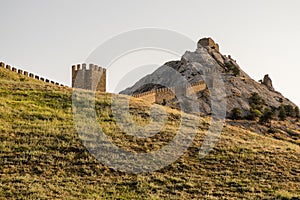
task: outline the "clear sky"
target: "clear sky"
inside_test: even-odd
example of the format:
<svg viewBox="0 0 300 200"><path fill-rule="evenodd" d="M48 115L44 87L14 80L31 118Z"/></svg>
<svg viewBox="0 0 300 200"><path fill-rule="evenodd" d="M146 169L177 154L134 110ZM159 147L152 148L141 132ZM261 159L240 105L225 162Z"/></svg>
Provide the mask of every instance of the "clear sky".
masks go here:
<svg viewBox="0 0 300 200"><path fill-rule="evenodd" d="M224 54L230 54L247 73L256 80L261 79L266 72L273 79L274 88L300 106L300 93L298 93L300 60L299 52L300 42L300 1L296 0L281 1L277 0L251 0L246 1L236 0L218 1L214 0L210 1L192 0L188 1L160 0L142 1L134 0L120 1L113 0L107 1L93 0L28 0L24 1L10 0L0 0L0 60L13 66L19 67L70 86L70 70L72 64L82 63L95 48L108 39L123 32L146 27L154 27L172 30L187 36L196 42L203 37L210 36L220 44L220 51ZM108 90L113 91L114 83L118 82L123 75L108 73ZM161 59L152 58L157 62L164 62L172 57L164 54ZM122 73L126 72L128 66L124 64Z"/></svg>

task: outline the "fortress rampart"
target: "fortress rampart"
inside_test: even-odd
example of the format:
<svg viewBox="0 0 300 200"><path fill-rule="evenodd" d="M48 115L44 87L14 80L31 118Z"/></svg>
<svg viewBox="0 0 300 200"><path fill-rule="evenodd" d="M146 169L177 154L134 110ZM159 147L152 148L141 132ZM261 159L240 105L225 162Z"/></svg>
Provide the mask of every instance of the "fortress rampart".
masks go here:
<svg viewBox="0 0 300 200"><path fill-rule="evenodd" d="M72 87L103 92L106 92L106 69L90 63L88 69L86 64L78 64L72 66ZM206 88L206 84L204 81L200 81L187 86L181 86L170 88L160 88L149 91L143 93L137 94L132 95L133 97L142 99L151 103L156 103L160 104L166 101L172 100L176 97L175 94L178 96L184 96L189 95L193 93L198 93ZM42 81L46 83L49 83L60 86L65 86L58 83L31 73L22 69L18 69L2 62L0 62L0 67L11 71L26 77Z"/></svg>
<svg viewBox="0 0 300 200"><path fill-rule="evenodd" d="M88 69L86 64L78 64L72 66L72 87L74 88L78 88L103 92L106 92L106 69L93 64L89 64L89 68Z"/></svg>
<svg viewBox="0 0 300 200"><path fill-rule="evenodd" d="M34 73L30 73L27 71L25 71L21 69L18 69L2 62L0 62L0 67L11 71L24 76L30 78L31 78L42 81L46 83L49 83L60 86L65 86L62 84L60 84L56 82L50 80L39 76L37 75L32 74Z"/></svg>
<svg viewBox="0 0 300 200"><path fill-rule="evenodd" d="M164 102L162 101L168 101L173 99L176 97L175 94L178 95L182 95L187 96L185 95L190 95L193 93L197 93L205 89L206 87L206 85L204 81L200 81L195 83L194 83L189 86L183 86L172 88L174 87L168 88L160 88L149 91L143 93L137 94L132 95L133 97L145 100L146 101L152 103L156 103L160 104Z"/></svg>

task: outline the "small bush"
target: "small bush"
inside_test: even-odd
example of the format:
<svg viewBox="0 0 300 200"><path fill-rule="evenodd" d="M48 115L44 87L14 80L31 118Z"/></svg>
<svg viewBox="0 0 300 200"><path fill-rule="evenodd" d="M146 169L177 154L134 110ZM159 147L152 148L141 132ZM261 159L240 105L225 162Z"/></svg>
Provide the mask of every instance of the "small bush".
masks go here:
<svg viewBox="0 0 300 200"><path fill-rule="evenodd" d="M261 111L260 111L257 109L250 108L250 113L247 117L247 119L252 120L254 120L261 117L262 115Z"/></svg>
<svg viewBox="0 0 300 200"><path fill-rule="evenodd" d="M235 120L238 119L242 119L242 110L239 108L234 108L231 112L231 118Z"/></svg>
<svg viewBox="0 0 300 200"><path fill-rule="evenodd" d="M261 124L270 123L273 118L275 114L270 108L265 108L264 112L263 112L262 116L261 116L259 121Z"/></svg>
<svg viewBox="0 0 300 200"><path fill-rule="evenodd" d="M226 66L228 70L226 71L230 72L231 71L232 72L234 76L236 76L240 75L240 70L236 65L231 62L229 63L227 63Z"/></svg>
<svg viewBox="0 0 300 200"><path fill-rule="evenodd" d="M279 112L278 116L281 121L284 121L286 118L287 117L286 112L283 106L280 106L279 108Z"/></svg>
<svg viewBox="0 0 300 200"><path fill-rule="evenodd" d="M249 99L250 107L254 110L259 110L261 113L263 110L263 106L264 108L265 103L264 99L261 98L258 93L254 92L255 93L251 93L251 95Z"/></svg>
<svg viewBox="0 0 300 200"><path fill-rule="evenodd" d="M238 67L234 66L232 70L232 71L234 75L235 76L236 76L240 75L240 71Z"/></svg>
<svg viewBox="0 0 300 200"><path fill-rule="evenodd" d="M287 116L291 117L295 117L296 115L294 108L290 105L284 105L284 108Z"/></svg>
<svg viewBox="0 0 300 200"><path fill-rule="evenodd" d="M255 105L264 105L265 103L265 101L260 97L258 93L254 92L252 93L251 94L251 95L249 99L250 103L254 104Z"/></svg>

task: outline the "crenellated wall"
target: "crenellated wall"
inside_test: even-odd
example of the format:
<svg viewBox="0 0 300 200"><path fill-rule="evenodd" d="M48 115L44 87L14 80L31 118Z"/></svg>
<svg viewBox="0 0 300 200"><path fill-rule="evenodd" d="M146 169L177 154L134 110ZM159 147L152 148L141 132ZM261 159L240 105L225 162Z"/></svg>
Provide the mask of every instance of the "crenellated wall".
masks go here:
<svg viewBox="0 0 300 200"><path fill-rule="evenodd" d="M102 92L106 92L106 69L93 64L89 64L89 68L88 69L86 64L78 64L72 66L72 87L75 88L80 88L90 90L98 91Z"/></svg>
<svg viewBox="0 0 300 200"><path fill-rule="evenodd" d="M197 94L199 92L204 90L205 88L206 90L206 86L205 82L201 81L196 83L191 84L191 87L188 87L186 93L188 94L186 95L191 95L193 93Z"/></svg>
<svg viewBox="0 0 300 200"><path fill-rule="evenodd" d="M175 98L175 93L178 95L190 95L193 93L197 93L206 89L206 85L204 81L201 81L194 83L189 86L183 87L184 86L172 88L161 88L153 90L138 94L132 95L133 97L145 100L146 101L152 103L156 103L161 104L164 100L165 99L167 101L171 100Z"/></svg>
<svg viewBox="0 0 300 200"><path fill-rule="evenodd" d="M167 101L175 98L175 96L174 89L170 88L159 88L161 89L157 89L155 95L155 101L153 102L160 104L164 101L164 99Z"/></svg>
<svg viewBox="0 0 300 200"><path fill-rule="evenodd" d="M145 101L152 103L156 101L156 91L154 90L150 90L152 91L148 91L144 93L133 95L133 97L143 99Z"/></svg>
<svg viewBox="0 0 300 200"><path fill-rule="evenodd" d="M0 67L11 71L21 75L27 77L42 81L46 83L56 84L55 85L66 87L62 84L60 84L56 82L52 81L48 79L46 79L37 75L32 74L34 73L30 73L27 71L23 71L22 69L18 69L2 62L0 62Z"/></svg>
<svg viewBox="0 0 300 200"><path fill-rule="evenodd" d="M89 64L89 69L86 64L72 65L72 87L85 89L103 92L106 92L106 69L93 64ZM168 101L175 98L175 93L177 96L181 96L189 95L193 93L197 93L205 89L206 85L204 81L200 81L189 86L181 86L173 88L161 88L153 90L138 94L132 95L133 97L142 99L151 103L157 103L161 104L164 100ZM57 85L64 86L64 85L58 83L31 73L27 71L23 71L22 69L18 69L2 62L0 62L0 67L4 68L11 71L26 77Z"/></svg>

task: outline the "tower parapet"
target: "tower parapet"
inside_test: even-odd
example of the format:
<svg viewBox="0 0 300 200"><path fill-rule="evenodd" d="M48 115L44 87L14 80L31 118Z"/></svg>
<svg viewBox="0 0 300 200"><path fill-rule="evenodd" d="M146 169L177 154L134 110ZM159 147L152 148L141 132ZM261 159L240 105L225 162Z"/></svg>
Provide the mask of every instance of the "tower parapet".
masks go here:
<svg viewBox="0 0 300 200"><path fill-rule="evenodd" d="M83 64L79 64L75 65L72 66L72 87L74 88L78 88L103 92L106 92L106 69L90 63L88 69L87 66L84 62Z"/></svg>

